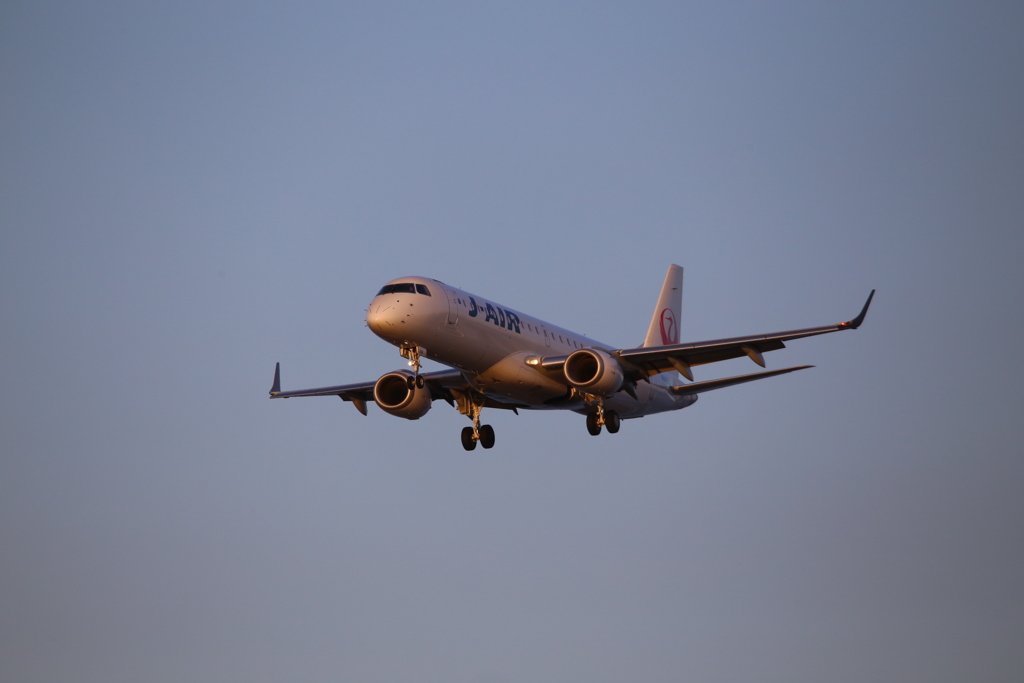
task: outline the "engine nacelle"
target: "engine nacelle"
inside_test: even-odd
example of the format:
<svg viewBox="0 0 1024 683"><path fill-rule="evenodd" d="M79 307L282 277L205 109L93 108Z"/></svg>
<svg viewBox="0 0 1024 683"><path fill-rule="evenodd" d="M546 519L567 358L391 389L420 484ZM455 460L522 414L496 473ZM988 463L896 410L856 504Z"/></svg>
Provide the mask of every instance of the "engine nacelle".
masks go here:
<svg viewBox="0 0 1024 683"><path fill-rule="evenodd" d="M605 352L597 349L581 349L571 354L564 363L564 374L570 385L585 393L593 394L606 398L610 397L622 387L625 378L623 370L619 364L612 356Z"/></svg>
<svg viewBox="0 0 1024 683"><path fill-rule="evenodd" d="M396 371L384 375L378 379L374 386L374 399L379 407L389 414L412 420L418 419L427 413L431 407L432 401L430 391L428 387L418 388L412 380L414 375L406 372Z"/></svg>

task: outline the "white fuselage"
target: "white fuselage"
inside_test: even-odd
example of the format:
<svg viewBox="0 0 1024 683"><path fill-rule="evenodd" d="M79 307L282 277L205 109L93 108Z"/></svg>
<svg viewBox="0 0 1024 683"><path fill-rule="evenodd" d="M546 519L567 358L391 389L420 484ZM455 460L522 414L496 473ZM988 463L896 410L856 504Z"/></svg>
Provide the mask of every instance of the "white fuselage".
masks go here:
<svg viewBox="0 0 1024 683"><path fill-rule="evenodd" d="M372 300L367 311L366 321L371 330L381 338L397 346L417 347L421 356L463 371L466 380L477 390L499 401L529 409L566 409L587 412L586 396L568 386L563 375L545 370L536 363L543 357L565 356L584 348L614 351L613 347L478 296L428 278L408 277L394 280L390 284L413 284L421 291L380 293ZM622 390L604 402L604 406L627 418L683 408L693 403L697 396L677 396L666 387L674 381L674 372L637 383L635 399Z"/></svg>

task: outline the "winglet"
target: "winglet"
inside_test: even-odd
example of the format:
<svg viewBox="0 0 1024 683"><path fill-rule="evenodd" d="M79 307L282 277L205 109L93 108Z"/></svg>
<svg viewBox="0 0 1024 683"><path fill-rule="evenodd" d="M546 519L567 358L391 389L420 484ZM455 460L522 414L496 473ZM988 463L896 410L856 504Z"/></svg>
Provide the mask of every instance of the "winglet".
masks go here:
<svg viewBox="0 0 1024 683"><path fill-rule="evenodd" d="M273 384L270 393L271 397L272 397L280 393L280 363L278 362L275 368L275 372Z"/></svg>
<svg viewBox="0 0 1024 683"><path fill-rule="evenodd" d="M857 329L862 324L875 293L874 288L869 295L867 300L858 316L850 321L838 324L840 328L849 329Z"/></svg>

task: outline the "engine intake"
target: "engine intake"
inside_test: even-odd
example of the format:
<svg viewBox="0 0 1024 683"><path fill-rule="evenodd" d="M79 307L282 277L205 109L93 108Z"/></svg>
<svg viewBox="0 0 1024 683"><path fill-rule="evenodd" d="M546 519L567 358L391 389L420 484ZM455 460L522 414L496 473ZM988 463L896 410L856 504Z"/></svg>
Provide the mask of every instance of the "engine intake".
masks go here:
<svg viewBox="0 0 1024 683"><path fill-rule="evenodd" d="M380 408L389 414L411 420L418 419L427 413L431 407L432 401L429 387L418 388L413 381L413 374L405 372L395 371L384 375L378 379L374 386L374 399Z"/></svg>
<svg viewBox="0 0 1024 683"><path fill-rule="evenodd" d="M622 369L618 362L608 353L597 349L581 349L571 354L565 361L563 371L567 381L574 387L583 392L597 395L607 398L611 396L621 389L625 377Z"/></svg>

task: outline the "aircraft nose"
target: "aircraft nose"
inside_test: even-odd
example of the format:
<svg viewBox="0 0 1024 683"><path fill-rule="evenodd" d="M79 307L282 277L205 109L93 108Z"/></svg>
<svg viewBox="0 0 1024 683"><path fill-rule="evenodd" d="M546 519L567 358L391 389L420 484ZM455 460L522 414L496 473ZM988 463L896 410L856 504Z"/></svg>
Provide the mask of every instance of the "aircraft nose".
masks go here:
<svg viewBox="0 0 1024 683"><path fill-rule="evenodd" d="M386 338L396 331L402 317L402 312L394 301L373 301L367 310L366 321L369 328L377 335Z"/></svg>

